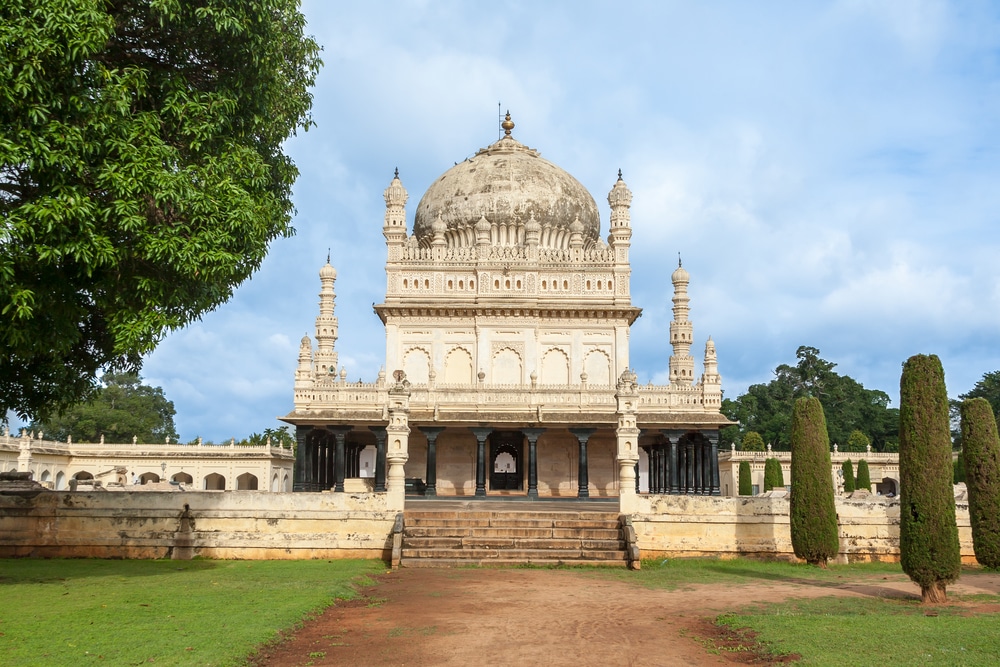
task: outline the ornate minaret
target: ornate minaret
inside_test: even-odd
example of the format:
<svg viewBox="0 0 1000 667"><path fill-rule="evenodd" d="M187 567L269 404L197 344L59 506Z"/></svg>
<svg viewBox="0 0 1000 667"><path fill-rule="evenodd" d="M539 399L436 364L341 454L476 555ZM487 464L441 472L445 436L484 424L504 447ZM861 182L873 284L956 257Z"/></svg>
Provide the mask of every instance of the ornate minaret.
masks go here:
<svg viewBox="0 0 1000 667"><path fill-rule="evenodd" d="M300 349L298 359L298 365L295 377L295 387L304 389L311 388L313 384L312 370L313 352L310 338L306 335L300 340Z"/></svg>
<svg viewBox="0 0 1000 667"><path fill-rule="evenodd" d="M619 299L618 295L623 295L624 300L629 301L630 287L629 283L630 279L629 251L632 233L630 221L630 206L632 199L632 194L623 179L621 170L618 171L618 179L608 195L608 201L611 209L610 220L610 228L608 240L614 254L615 300Z"/></svg>
<svg viewBox="0 0 1000 667"><path fill-rule="evenodd" d="M706 385L721 384L721 378L718 372L718 365L715 344L710 336L706 343L704 362L704 372L702 378L702 384Z"/></svg>
<svg viewBox="0 0 1000 667"><path fill-rule="evenodd" d="M618 179L608 195L608 201L611 209L609 239L609 245L616 249L616 262L628 262L628 251L632 234L630 222L630 206L632 199L632 194L623 179L621 170L618 171Z"/></svg>
<svg viewBox="0 0 1000 667"><path fill-rule="evenodd" d="M689 273L683 268L679 258L677 269L673 273L671 279L674 286L673 309L674 318L670 325L670 340L673 350L669 363L671 384L689 386L693 384L694 359L690 354L693 336L693 325L688 319L689 311L687 289L689 282Z"/></svg>
<svg viewBox="0 0 1000 667"><path fill-rule="evenodd" d="M321 269L319 273L322 286L319 295L319 315L316 319L315 330L315 338L318 346L314 359L314 371L319 376L332 376L337 372L338 356L334 348L338 332L338 321L334 314L334 306L335 296L334 285L337 274L328 257L327 262Z"/></svg>
<svg viewBox="0 0 1000 667"><path fill-rule="evenodd" d="M388 248L388 261L392 262L400 260L400 251L406 239L406 219L405 206L409 195L400 181L397 168L393 179L384 192L386 208L383 230Z"/></svg>

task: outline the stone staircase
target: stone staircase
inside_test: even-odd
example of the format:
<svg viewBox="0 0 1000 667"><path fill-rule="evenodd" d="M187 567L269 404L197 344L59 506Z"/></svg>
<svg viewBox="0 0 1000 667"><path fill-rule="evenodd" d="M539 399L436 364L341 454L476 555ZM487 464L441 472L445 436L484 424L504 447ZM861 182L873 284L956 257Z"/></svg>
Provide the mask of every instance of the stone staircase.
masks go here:
<svg viewBox="0 0 1000 667"><path fill-rule="evenodd" d="M406 509L404 513L400 567L450 567L472 565L576 565L625 566L629 565L626 539L627 529L622 523L617 512L595 511L554 511L517 509L461 510Z"/></svg>

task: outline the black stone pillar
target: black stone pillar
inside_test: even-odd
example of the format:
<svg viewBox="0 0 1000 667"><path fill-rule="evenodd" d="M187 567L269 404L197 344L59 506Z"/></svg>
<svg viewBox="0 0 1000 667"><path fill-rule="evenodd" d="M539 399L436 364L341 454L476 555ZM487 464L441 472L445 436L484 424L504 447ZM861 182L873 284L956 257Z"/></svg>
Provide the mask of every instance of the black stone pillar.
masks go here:
<svg viewBox="0 0 1000 667"><path fill-rule="evenodd" d="M718 452L719 430L705 432L705 436L709 439L711 471L710 491L711 495L721 495L719 470L718 463Z"/></svg>
<svg viewBox="0 0 1000 667"><path fill-rule="evenodd" d="M636 461L634 466L635 482L635 493L639 494L641 490L640 477L639 479L640 471L640 461Z"/></svg>
<svg viewBox="0 0 1000 667"><path fill-rule="evenodd" d="M307 464L307 438L314 427L306 426L296 425L295 430L296 444L295 461L293 471L293 485L292 490L295 492L301 492L307 490L305 485Z"/></svg>
<svg viewBox="0 0 1000 667"><path fill-rule="evenodd" d="M528 441L528 487L527 494L528 498L533 499L538 498L537 479L537 442L540 436L544 433L545 429L541 428L530 428L521 430Z"/></svg>
<svg viewBox="0 0 1000 667"><path fill-rule="evenodd" d="M676 494L680 492L680 481L679 476L680 466L677 437L671 437L671 434L665 431L664 434L668 439L669 447L668 472L669 476L669 493Z"/></svg>
<svg viewBox="0 0 1000 667"><path fill-rule="evenodd" d="M328 428L335 437L336 445L336 449L334 459L334 483L333 490L336 492L344 492L345 463L346 456L345 447L345 441L346 435L354 428L351 426L334 426Z"/></svg>
<svg viewBox="0 0 1000 667"><path fill-rule="evenodd" d="M703 490L703 478L704 460L702 442L700 440L692 442L692 447L694 451L694 460L695 464L694 469L694 494L701 494Z"/></svg>
<svg viewBox="0 0 1000 667"><path fill-rule="evenodd" d="M597 430L592 428L572 428L568 430L578 439L579 447L578 486L578 498L589 498L589 479L587 453L587 444L591 435Z"/></svg>
<svg viewBox="0 0 1000 667"><path fill-rule="evenodd" d="M694 444L689 437L684 443L685 457L685 469L686 475L685 494L694 494L695 477Z"/></svg>
<svg viewBox="0 0 1000 667"><path fill-rule="evenodd" d="M321 473L321 449L324 445L325 441L325 429L319 428L320 433L313 437L311 445L307 452L306 485L307 490L312 491L321 491L318 479Z"/></svg>
<svg viewBox="0 0 1000 667"><path fill-rule="evenodd" d="M669 492L668 481L668 476L670 467L666 442L657 446L658 451L657 462L658 489L657 493L664 494Z"/></svg>
<svg viewBox="0 0 1000 667"><path fill-rule="evenodd" d="M376 456L374 476L374 492L385 492L386 488L385 484L386 480L386 444L387 434L385 426L369 426L376 439Z"/></svg>
<svg viewBox="0 0 1000 667"><path fill-rule="evenodd" d="M486 440L492 432L492 428L479 427L470 429L476 438L477 442L476 475L476 484L475 497L486 497L485 481L486 477L486 461L485 444Z"/></svg>
<svg viewBox="0 0 1000 667"><path fill-rule="evenodd" d="M438 436L444 429L444 427L418 427L421 432L426 436L428 443L426 469L426 486L424 494L427 497L431 497L436 496L436 440Z"/></svg>

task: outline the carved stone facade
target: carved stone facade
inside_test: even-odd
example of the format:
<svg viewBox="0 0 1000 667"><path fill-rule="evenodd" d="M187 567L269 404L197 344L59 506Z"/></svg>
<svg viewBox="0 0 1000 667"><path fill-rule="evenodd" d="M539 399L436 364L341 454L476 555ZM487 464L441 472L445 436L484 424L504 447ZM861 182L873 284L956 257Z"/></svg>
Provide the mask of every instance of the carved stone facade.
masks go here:
<svg viewBox="0 0 1000 667"><path fill-rule="evenodd" d="M295 385L295 408L284 420L296 426L299 443L295 490L342 489L344 478L359 473L358 459L366 453L376 460L375 491L385 490L402 505L404 491L453 496L524 495L528 497L618 497L623 511L630 511L638 489L658 486L647 465L652 452L666 451L659 464L677 484L663 484L656 492L719 494L718 429L729 422L720 413L722 393L714 343L706 343L703 375L696 382L692 355L693 327L688 318L688 272L679 265L672 275L675 320L662 337L671 344L670 385L639 385L629 363L629 329L641 312L630 300L631 193L620 173L609 194L609 233L601 239L598 209L591 195L572 176L514 139L509 115L502 139L448 170L430 187L417 207L412 235L407 233L406 206L408 195L397 173L384 193L386 209L382 230L387 247L385 300L374 307L386 330L386 367L373 383L347 383L345 369L337 370L334 269L329 263L321 269L320 313L316 323L315 348L308 337L302 339Z"/></svg>

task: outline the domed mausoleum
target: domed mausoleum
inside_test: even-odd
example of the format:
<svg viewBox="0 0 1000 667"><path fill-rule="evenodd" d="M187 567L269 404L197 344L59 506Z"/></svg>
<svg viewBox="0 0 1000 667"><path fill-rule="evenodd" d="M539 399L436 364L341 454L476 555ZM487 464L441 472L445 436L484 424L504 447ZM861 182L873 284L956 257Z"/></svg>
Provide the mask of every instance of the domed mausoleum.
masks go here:
<svg viewBox="0 0 1000 667"><path fill-rule="evenodd" d="M572 175L515 139L509 114L500 140L444 172L424 193L408 226L406 208L408 195L397 172L385 191L386 295L374 311L386 327L386 368L372 382L349 383L336 355L335 270L329 263L320 269L320 308L314 341L304 337L296 373L294 410L283 419L295 425L298 441L294 490L387 491L389 507L402 508L405 493L433 497L617 498L622 511L630 511L638 492L719 495L718 431L729 422L720 413L722 391L713 342L706 341L701 377L695 378L693 327L688 318L688 272L680 266L672 275L674 320L662 337L671 347L669 385L639 385L629 362L629 329L642 312L630 301L631 192L619 172L606 199L610 208L604 233L595 199Z"/></svg>

